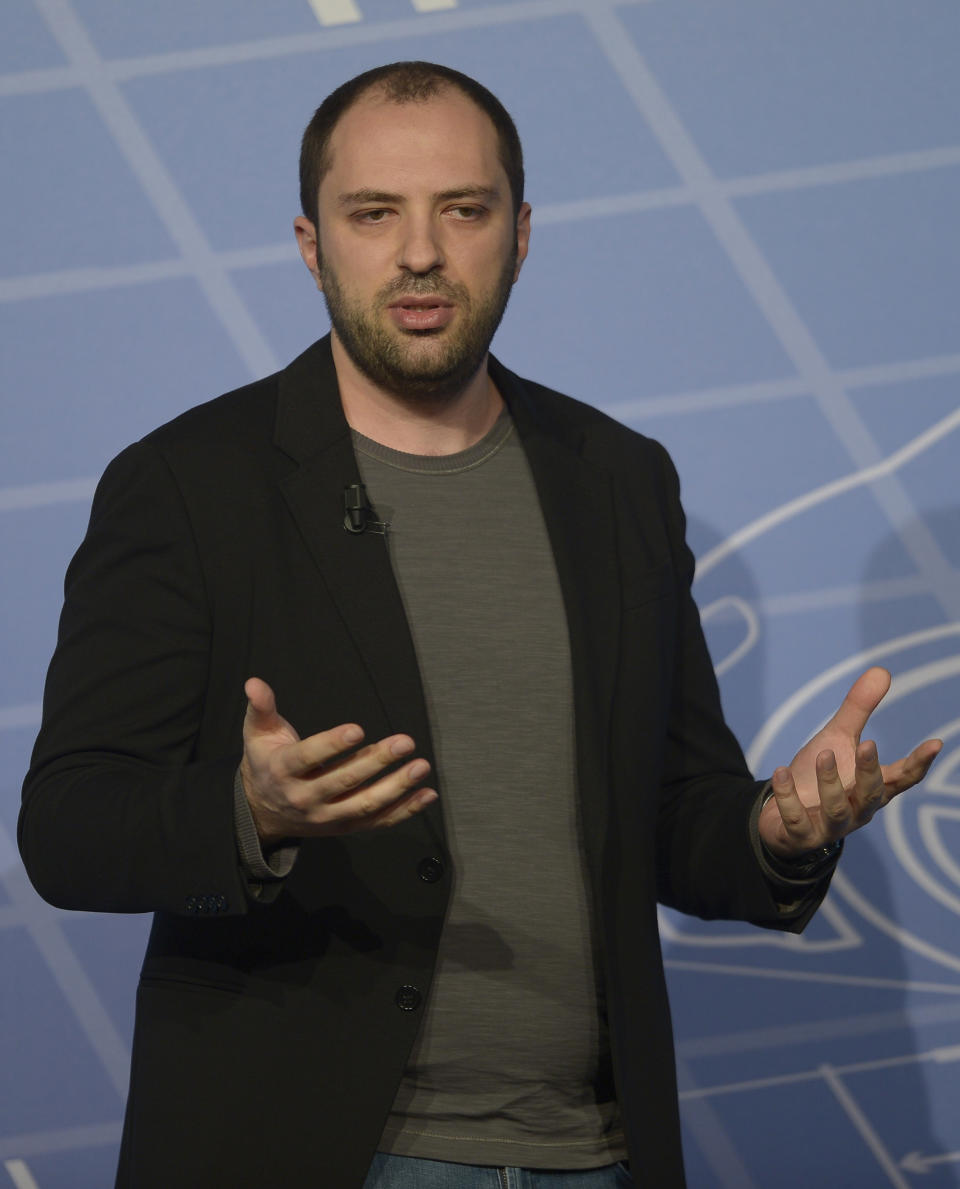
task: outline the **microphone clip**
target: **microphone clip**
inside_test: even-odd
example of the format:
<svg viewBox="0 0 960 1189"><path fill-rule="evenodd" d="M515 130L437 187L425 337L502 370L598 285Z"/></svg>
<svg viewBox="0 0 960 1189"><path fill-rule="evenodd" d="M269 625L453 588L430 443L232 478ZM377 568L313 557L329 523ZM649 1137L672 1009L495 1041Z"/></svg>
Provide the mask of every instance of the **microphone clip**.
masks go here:
<svg viewBox="0 0 960 1189"><path fill-rule="evenodd" d="M375 519L373 509L369 503L364 484L357 483L344 487L344 514L343 527L349 534L358 535L368 531L385 537L390 524Z"/></svg>

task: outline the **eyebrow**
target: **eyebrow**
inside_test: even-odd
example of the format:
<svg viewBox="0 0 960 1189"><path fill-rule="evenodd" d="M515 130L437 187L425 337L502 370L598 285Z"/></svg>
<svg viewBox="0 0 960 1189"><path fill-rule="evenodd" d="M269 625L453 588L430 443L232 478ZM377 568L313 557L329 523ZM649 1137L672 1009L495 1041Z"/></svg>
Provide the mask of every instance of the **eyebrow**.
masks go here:
<svg viewBox="0 0 960 1189"><path fill-rule="evenodd" d="M502 197L498 188L475 185L466 185L435 193L432 197L436 201L450 201L460 199L479 199L494 203ZM401 194L365 188L340 194L337 201L340 206L368 203L399 204L406 200Z"/></svg>

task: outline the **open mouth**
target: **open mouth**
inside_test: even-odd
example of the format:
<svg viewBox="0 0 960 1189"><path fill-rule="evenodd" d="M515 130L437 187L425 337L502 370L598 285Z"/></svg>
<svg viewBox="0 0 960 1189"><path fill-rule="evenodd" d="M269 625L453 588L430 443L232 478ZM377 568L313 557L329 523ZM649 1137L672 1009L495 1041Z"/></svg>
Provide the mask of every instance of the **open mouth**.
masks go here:
<svg viewBox="0 0 960 1189"><path fill-rule="evenodd" d="M420 298L402 298L390 305L389 312L396 326L405 330L419 331L443 329L454 318L455 309L450 303L435 297L422 297Z"/></svg>

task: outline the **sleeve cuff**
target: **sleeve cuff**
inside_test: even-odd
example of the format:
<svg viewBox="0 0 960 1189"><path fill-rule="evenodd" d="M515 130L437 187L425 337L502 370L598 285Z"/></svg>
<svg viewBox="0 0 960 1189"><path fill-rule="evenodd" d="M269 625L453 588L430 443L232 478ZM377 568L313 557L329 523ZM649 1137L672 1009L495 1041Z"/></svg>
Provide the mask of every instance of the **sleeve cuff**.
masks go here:
<svg viewBox="0 0 960 1189"><path fill-rule="evenodd" d="M768 781L759 794L751 814L749 826L752 845L762 872L781 912L786 914L799 911L807 902L811 893L833 874L843 848L843 841L826 853L814 853L795 862L780 859L768 850L760 837L758 824L761 811L768 800L773 796L772 783Z"/></svg>
<svg viewBox="0 0 960 1189"><path fill-rule="evenodd" d="M234 820L237 849L249 893L256 899L265 899L264 884L277 884L288 876L299 852L299 845L294 842L282 844L265 855L243 787L242 779L238 768L234 781Z"/></svg>

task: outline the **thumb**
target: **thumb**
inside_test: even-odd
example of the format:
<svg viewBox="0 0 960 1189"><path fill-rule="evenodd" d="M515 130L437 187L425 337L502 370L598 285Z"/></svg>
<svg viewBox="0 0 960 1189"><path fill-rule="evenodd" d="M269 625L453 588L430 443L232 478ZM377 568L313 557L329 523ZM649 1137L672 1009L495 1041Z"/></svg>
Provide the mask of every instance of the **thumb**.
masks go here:
<svg viewBox="0 0 960 1189"><path fill-rule="evenodd" d="M265 681L252 676L245 683L244 689L247 699L247 707L244 725L245 734L273 732L285 724L277 712L275 695L271 687Z"/></svg>
<svg viewBox="0 0 960 1189"><path fill-rule="evenodd" d="M833 725L848 735L858 740L871 715L887 693L891 684L891 675L885 668L873 667L861 674L851 687L833 718Z"/></svg>

